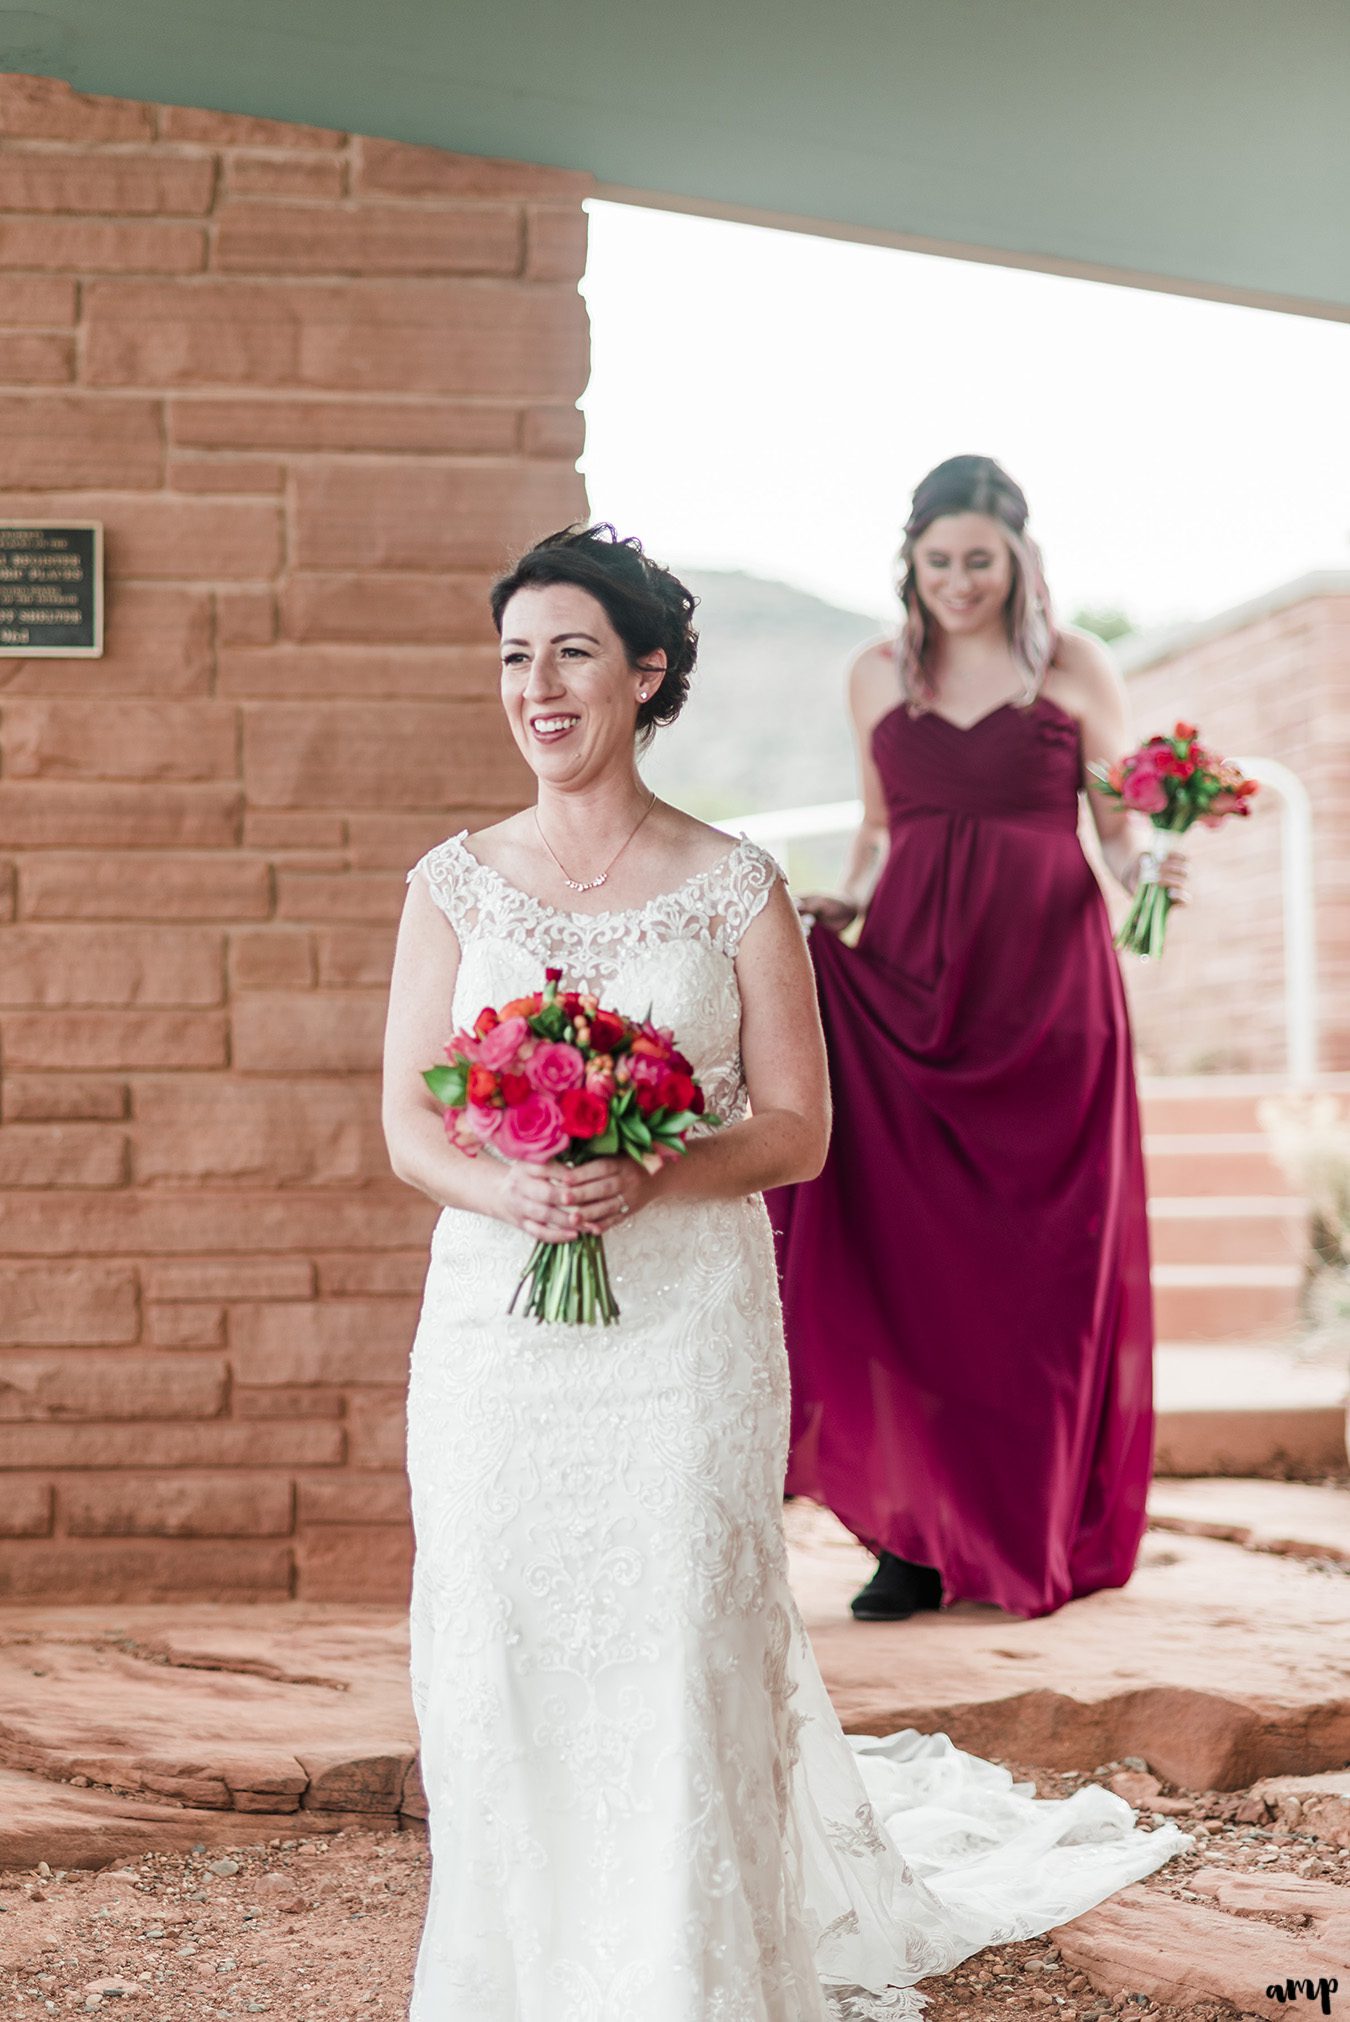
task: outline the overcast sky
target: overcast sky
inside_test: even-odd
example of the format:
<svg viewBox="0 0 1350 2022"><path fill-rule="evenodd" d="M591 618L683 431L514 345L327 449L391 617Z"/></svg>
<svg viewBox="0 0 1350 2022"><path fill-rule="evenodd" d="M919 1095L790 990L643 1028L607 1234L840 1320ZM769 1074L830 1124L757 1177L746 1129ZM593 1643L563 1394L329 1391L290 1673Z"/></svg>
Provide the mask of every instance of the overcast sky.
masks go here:
<svg viewBox="0 0 1350 2022"><path fill-rule="evenodd" d="M1350 568L1350 326L617 205L593 203L586 284L594 344L584 463L592 508L671 563L741 569L795 584L853 609L887 616L896 538L914 482L946 455L974 450L999 457L1027 491L1058 609L1119 604L1143 626L1208 615L1315 567Z"/></svg>

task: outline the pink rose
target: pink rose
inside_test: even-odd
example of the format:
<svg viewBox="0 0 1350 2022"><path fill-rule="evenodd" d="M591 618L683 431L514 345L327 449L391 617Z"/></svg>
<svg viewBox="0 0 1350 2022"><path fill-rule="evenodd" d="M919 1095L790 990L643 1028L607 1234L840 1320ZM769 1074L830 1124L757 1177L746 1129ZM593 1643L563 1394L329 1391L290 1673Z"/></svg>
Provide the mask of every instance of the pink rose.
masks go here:
<svg viewBox="0 0 1350 2022"><path fill-rule="evenodd" d="M543 1041L535 1047L526 1066L526 1073L534 1088L542 1095L557 1096L580 1085L584 1075L584 1059L576 1048L563 1042Z"/></svg>
<svg viewBox="0 0 1350 2022"><path fill-rule="evenodd" d="M445 1112L446 1133L457 1148L472 1155L498 1133L504 1112L498 1108L472 1105L463 1110Z"/></svg>
<svg viewBox="0 0 1350 2022"><path fill-rule="evenodd" d="M494 1137L495 1148L503 1157L530 1163L546 1163L568 1148L570 1138L559 1103L550 1095L534 1094L518 1106L498 1112L501 1120Z"/></svg>
<svg viewBox="0 0 1350 2022"><path fill-rule="evenodd" d="M1125 779L1122 790L1122 797L1126 805L1146 814L1155 814L1163 811L1167 805L1167 794L1160 778L1152 771L1143 772L1135 770Z"/></svg>
<svg viewBox="0 0 1350 2022"><path fill-rule="evenodd" d="M511 1066L522 1043L530 1034L524 1017L512 1017L501 1022L479 1041L478 1056L481 1064L497 1072Z"/></svg>

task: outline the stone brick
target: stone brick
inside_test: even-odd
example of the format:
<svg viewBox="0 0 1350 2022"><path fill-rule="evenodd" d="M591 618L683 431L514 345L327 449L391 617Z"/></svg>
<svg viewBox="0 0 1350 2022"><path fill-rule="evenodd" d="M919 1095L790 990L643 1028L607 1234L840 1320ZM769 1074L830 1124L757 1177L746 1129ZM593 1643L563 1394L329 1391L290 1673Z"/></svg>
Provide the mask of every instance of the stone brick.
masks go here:
<svg viewBox="0 0 1350 2022"><path fill-rule="evenodd" d="M54 1264L30 1262L0 1262L0 1343L9 1346L99 1347L135 1342L139 1331L136 1273L127 1266L84 1261Z"/></svg>
<svg viewBox="0 0 1350 2022"><path fill-rule="evenodd" d="M340 1392L312 1386L270 1386L252 1387L235 1384L232 1391L233 1414L240 1419L316 1420L341 1418L345 1414L346 1400Z"/></svg>
<svg viewBox="0 0 1350 2022"><path fill-rule="evenodd" d="M198 225L153 222L133 223L90 218L18 217L0 217L0 268L67 271L96 274L142 273L184 275L200 271L206 263L205 231Z"/></svg>
<svg viewBox="0 0 1350 2022"><path fill-rule="evenodd" d="M303 450L342 453L384 451L486 454L507 453L518 447L518 411L511 405L407 398L398 400L360 399L212 397L198 398L182 396L169 403L170 433L173 443L205 449Z"/></svg>
<svg viewBox="0 0 1350 2022"><path fill-rule="evenodd" d="M303 810L266 810L250 809L246 812L244 839L249 848L274 852L292 852L300 850L339 850L345 844L346 824L341 815Z"/></svg>
<svg viewBox="0 0 1350 2022"><path fill-rule="evenodd" d="M0 1253L31 1258L81 1258L87 1255L178 1257L242 1252L281 1256L426 1246L435 1220L434 1205L391 1177L358 1191L232 1191L228 1216L222 1215L220 1200L207 1192L156 1190L108 1192L79 1197L41 1190L16 1191L8 1195L0 1222Z"/></svg>
<svg viewBox="0 0 1350 2022"><path fill-rule="evenodd" d="M293 1490L289 1481L274 1474L250 1474L236 1470L221 1476L192 1474L170 1477L127 1471L106 1475L91 1473L58 1484L64 1531L73 1537L130 1536L236 1537L289 1535L293 1527Z"/></svg>
<svg viewBox="0 0 1350 2022"><path fill-rule="evenodd" d="M539 207L529 206L526 212L526 274L530 279L553 281L579 280L586 268L588 219L586 213L578 206Z"/></svg>
<svg viewBox="0 0 1350 2022"><path fill-rule="evenodd" d="M127 1140L124 1133L76 1125L52 1124L19 1124L7 1126L0 1136L0 1189L16 1187L43 1187L88 1188L117 1187L125 1184L128 1176Z"/></svg>
<svg viewBox="0 0 1350 2022"><path fill-rule="evenodd" d="M223 1306L192 1302L150 1304L146 1310L148 1340L157 1347L195 1349L221 1347L226 1340L226 1315Z"/></svg>
<svg viewBox="0 0 1350 2022"><path fill-rule="evenodd" d="M374 643L370 647L278 645L266 652L222 651L218 684L221 696L298 700L310 695L327 702L339 696L377 696L387 700L420 696L465 699L475 695L495 699L499 684L499 653L494 645L443 645L437 650L414 647L387 648ZM346 577L320 577L332 624L336 622ZM352 623L372 623L353 593Z"/></svg>
<svg viewBox="0 0 1350 2022"><path fill-rule="evenodd" d="M77 142L128 142L153 140L155 133L154 109L150 105L124 99L92 96L76 92L64 80L13 73L0 74L0 135L5 139L67 140Z"/></svg>
<svg viewBox="0 0 1350 2022"><path fill-rule="evenodd" d="M16 867L12 861L0 862L0 920L11 921L17 916L17 878Z"/></svg>
<svg viewBox="0 0 1350 2022"><path fill-rule="evenodd" d="M317 935L318 981L322 987L344 988L356 986L387 987L391 971L395 936L393 927L368 929L352 926L341 932L326 930Z"/></svg>
<svg viewBox="0 0 1350 2022"><path fill-rule="evenodd" d="M49 1535L52 1528L53 1492L50 1483L33 1477L10 1475L6 1479L0 1501L0 1536L16 1537Z"/></svg>
<svg viewBox="0 0 1350 2022"><path fill-rule="evenodd" d="M189 1423L143 1421L132 1424L47 1424L32 1422L0 1428L0 1468L150 1467L161 1468L237 1466L241 1467L341 1465L345 1451L344 1428L338 1423L268 1421Z"/></svg>
<svg viewBox="0 0 1350 2022"><path fill-rule="evenodd" d="M422 1250L402 1254L334 1256L322 1259L319 1268L319 1289L322 1296L375 1295L395 1294L412 1297L421 1295L427 1271L428 1257Z"/></svg>
<svg viewBox="0 0 1350 2022"><path fill-rule="evenodd" d="M0 708L0 745L7 774L13 778L199 780L234 776L236 769L237 712L229 705L206 702L177 703L122 701L108 705L85 700L40 701L34 698L9 698Z"/></svg>
<svg viewBox="0 0 1350 2022"><path fill-rule="evenodd" d="M315 1288L315 1266L304 1258L240 1258L155 1261L142 1266L141 1277L147 1300L176 1302L245 1299L276 1300L311 1297Z"/></svg>
<svg viewBox="0 0 1350 2022"><path fill-rule="evenodd" d="M386 1298L333 1300L325 1303L241 1306L235 1310L232 1326L232 1361L238 1381L257 1385L265 1384L395 1382L404 1378L417 1317L416 1300Z"/></svg>
<svg viewBox="0 0 1350 2022"><path fill-rule="evenodd" d="M407 1377L397 1385L383 1384L349 1388L348 1392L347 1457L352 1468L393 1469L405 1466L407 1439Z"/></svg>
<svg viewBox="0 0 1350 2022"><path fill-rule="evenodd" d="M57 1010L7 1013L0 1020L0 1038L7 1064L23 1068L117 1069L224 1066L227 1061L227 1028L224 1014L203 1012Z"/></svg>
<svg viewBox="0 0 1350 2022"><path fill-rule="evenodd" d="M282 869L278 873L277 913L280 918L315 922L345 921L388 922L398 919L403 901L403 879L389 874L359 873L324 875ZM334 1005L334 1016L340 1015L339 1007Z"/></svg>
<svg viewBox="0 0 1350 2022"><path fill-rule="evenodd" d="M26 275L10 277L0 295L0 327L59 328L73 326L77 316L77 284L73 278ZM0 75L0 93L4 88L4 80Z"/></svg>
<svg viewBox="0 0 1350 2022"><path fill-rule="evenodd" d="M7 503L10 518L101 520L104 524L109 574L135 579L212 581L222 579L264 580L276 573L282 559L281 516L278 504L259 500L242 501L116 492L34 493L15 492Z"/></svg>
<svg viewBox="0 0 1350 2022"><path fill-rule="evenodd" d="M166 481L170 490L178 493L238 495L273 495L282 491L285 483L285 466L277 460L237 456L217 457L177 457L169 463Z"/></svg>
<svg viewBox="0 0 1350 2022"><path fill-rule="evenodd" d="M229 847L239 841L242 822L242 795L235 786L152 787L116 785L38 784L7 785L0 780L0 847L34 850L71 847L151 851L172 847L210 849ZM29 886L34 864L24 862L24 885Z"/></svg>
<svg viewBox="0 0 1350 2022"><path fill-rule="evenodd" d="M92 154L48 148L29 152L15 150L0 156L0 211L91 213L121 216L201 216L211 209L215 177L214 164L209 157L176 156L159 151Z"/></svg>
<svg viewBox="0 0 1350 2022"><path fill-rule="evenodd" d="M65 927L21 926L8 929L0 971L0 1005L213 1005L222 1002L224 977L223 949L218 935L151 927L87 928L76 936Z"/></svg>
<svg viewBox="0 0 1350 2022"><path fill-rule="evenodd" d="M213 854L197 856L120 854L110 851L96 857L72 854L34 857L23 865L20 889L20 909L26 919L254 920L267 917L271 908L271 872L262 858Z"/></svg>
<svg viewBox="0 0 1350 2022"><path fill-rule="evenodd" d="M364 642L379 646L406 643L432 644L484 637L490 626L484 579L471 575L434 576L385 574L293 575L282 590L280 605L282 631L294 641ZM442 671L441 693L450 687Z"/></svg>
<svg viewBox="0 0 1350 2022"><path fill-rule="evenodd" d="M451 752L457 777L474 780L479 793L498 787L504 799L523 770L497 701L482 702L333 702L322 710L287 704L248 706L244 713L244 771L249 801L262 806L427 808L444 805Z"/></svg>
<svg viewBox="0 0 1350 2022"><path fill-rule="evenodd" d="M82 1350L42 1356L11 1353L0 1356L0 1417L8 1421L75 1421L187 1419L212 1418L222 1412L227 1392L226 1364L218 1358L154 1356Z"/></svg>
<svg viewBox="0 0 1350 2022"><path fill-rule="evenodd" d="M542 531L566 524L584 510L584 492L578 475L555 465L499 462L394 463L373 459L362 464L313 464L297 472L296 565L299 569L435 571L500 568Z"/></svg>
<svg viewBox="0 0 1350 2022"><path fill-rule="evenodd" d="M580 457L585 445L585 416L573 405L531 407L524 415L522 429L522 447L528 455L563 458L573 463Z"/></svg>
<svg viewBox="0 0 1350 2022"><path fill-rule="evenodd" d="M347 135L331 129L272 120L253 116L174 106L159 107L159 132L161 139L202 144L209 147L332 150L345 147Z"/></svg>
<svg viewBox="0 0 1350 2022"><path fill-rule="evenodd" d="M83 376L92 385L267 388L482 397L575 398L584 390L588 367L587 321L576 288L547 284L403 280L259 282L221 277L188 288L141 281L99 281L88 284Z"/></svg>
<svg viewBox="0 0 1350 2022"><path fill-rule="evenodd" d="M229 154L224 161L226 191L233 196L275 196L332 202L345 193L346 163L340 157L261 154Z"/></svg>
<svg viewBox="0 0 1350 2022"><path fill-rule="evenodd" d="M296 1540L297 1598L309 1601L337 1601L370 1603L403 1609L409 1603L413 1542L410 1531L393 1525L334 1525L316 1529ZM379 1812L396 1810L402 1787L401 1774L385 1793L371 1793L364 1803L348 1778L335 1788L312 1781L301 1810L326 1799L336 1808L360 1808Z"/></svg>
<svg viewBox="0 0 1350 2022"><path fill-rule="evenodd" d="M407 1524L410 1518L408 1477L400 1471L299 1480L297 1511L299 1524Z"/></svg>
<svg viewBox="0 0 1350 2022"><path fill-rule="evenodd" d="M344 1083L326 1085L308 1078L302 1085L248 1082L231 1079L175 1077L138 1084L134 1098L137 1133L135 1168L140 1181L331 1186L387 1175L388 1167L374 1091Z"/></svg>
<svg viewBox="0 0 1350 2022"><path fill-rule="evenodd" d="M364 136L355 143L356 169L353 186L359 191L401 197L525 199L534 198L574 202L577 206L596 189L590 174L503 159L492 159Z"/></svg>
<svg viewBox="0 0 1350 2022"><path fill-rule="evenodd" d="M379 993L366 998L346 994L336 997L279 993L240 998L233 1008L234 1064L242 1073L298 1072L304 1074L376 1071L381 1062L385 1007Z"/></svg>
<svg viewBox="0 0 1350 2022"><path fill-rule="evenodd" d="M519 807L520 799L495 810L484 819L481 810L467 809L462 805L409 815L360 812L349 818L349 859L353 869L387 869L405 873L431 848L451 834L467 828L473 832Z"/></svg>
<svg viewBox="0 0 1350 2022"><path fill-rule="evenodd" d="M9 487L115 486L123 490L153 489L161 483L164 462L159 403L154 399L118 398L93 394L0 394L0 484ZM100 516L84 509L76 516L86 519Z"/></svg>
<svg viewBox="0 0 1350 2022"><path fill-rule="evenodd" d="M270 644L276 638L277 626L276 598L271 590L240 588L220 592L216 599L218 641L223 646L254 646Z"/></svg>
<svg viewBox="0 0 1350 2022"><path fill-rule="evenodd" d="M14 1545L0 1553L0 1599L10 1602L60 1600L65 1605L197 1601L207 1593L215 1603L289 1598L292 1584L292 1551L289 1543L230 1540L99 1541L54 1539L34 1545Z"/></svg>
<svg viewBox="0 0 1350 2022"><path fill-rule="evenodd" d="M10 1074L0 1084L5 1121L116 1121L127 1115L129 1106L127 1085L120 1081L58 1075L27 1077Z"/></svg>
<svg viewBox="0 0 1350 2022"><path fill-rule="evenodd" d="M0 383L59 384L68 382L74 378L74 338L55 332L0 332Z"/></svg>
<svg viewBox="0 0 1350 2022"><path fill-rule="evenodd" d="M260 990L287 991L311 987L315 980L315 954L311 935L279 928L234 934L230 939L230 979L234 990Z"/></svg>
<svg viewBox="0 0 1350 2022"><path fill-rule="evenodd" d="M355 209L257 202L226 203L218 209L212 265L218 271L246 273L377 275L511 275L520 270L523 236L519 211L512 207L478 204L457 208L419 209L395 205Z"/></svg>
<svg viewBox="0 0 1350 2022"><path fill-rule="evenodd" d="M154 694L169 697L208 693L211 676L210 598L205 592L178 587L133 585L115 579L107 585L104 654L96 660L46 658L0 661L0 694L88 694L102 699L112 695Z"/></svg>

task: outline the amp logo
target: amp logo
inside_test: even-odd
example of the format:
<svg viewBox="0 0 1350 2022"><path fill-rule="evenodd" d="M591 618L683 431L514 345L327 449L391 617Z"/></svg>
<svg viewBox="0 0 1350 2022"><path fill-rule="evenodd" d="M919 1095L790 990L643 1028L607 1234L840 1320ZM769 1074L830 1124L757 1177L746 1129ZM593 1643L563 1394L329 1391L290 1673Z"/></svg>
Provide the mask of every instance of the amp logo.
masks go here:
<svg viewBox="0 0 1350 2022"><path fill-rule="evenodd" d="M1321 2013L1329 2016L1331 2012L1331 1995L1337 1991L1339 1984L1336 1978L1323 1977L1315 1981L1310 1978L1288 1978L1282 1983L1273 1983L1266 1988L1266 1996L1280 2004L1295 2003L1301 1997L1310 2002L1319 2002Z"/></svg>

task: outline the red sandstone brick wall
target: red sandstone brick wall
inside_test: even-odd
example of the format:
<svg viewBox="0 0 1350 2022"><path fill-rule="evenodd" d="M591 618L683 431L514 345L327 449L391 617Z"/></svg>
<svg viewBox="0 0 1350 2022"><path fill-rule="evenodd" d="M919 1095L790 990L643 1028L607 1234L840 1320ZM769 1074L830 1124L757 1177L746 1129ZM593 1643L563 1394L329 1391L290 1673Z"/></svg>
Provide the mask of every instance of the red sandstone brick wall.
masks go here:
<svg viewBox="0 0 1350 2022"><path fill-rule="evenodd" d="M1277 597L1136 670L1128 680L1134 724L1141 735L1169 728L1178 716L1194 721L1217 748L1230 754L1278 758L1302 778L1312 798L1317 867L1316 890L1323 1070L1350 1068L1350 586L1314 585L1306 593ZM1228 1071L1281 1072L1285 1059L1279 803L1272 793L1258 799L1251 821L1193 835L1196 901L1188 915L1177 916L1163 963L1145 966L1124 958L1138 1040L1145 1064L1161 1072Z"/></svg>
<svg viewBox="0 0 1350 2022"><path fill-rule="evenodd" d="M512 549L584 511L576 401L586 378L583 177L246 118L75 95L59 83L0 77L0 517L102 519L107 539L107 654L99 661L0 659L0 1469L0 1596L99 1599L172 1595L404 1598L409 1553L402 1455L405 1369L433 1210L389 1177L377 1119L383 997L406 865L449 830L519 805L523 783L499 722L484 586Z"/></svg>

